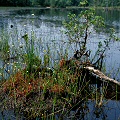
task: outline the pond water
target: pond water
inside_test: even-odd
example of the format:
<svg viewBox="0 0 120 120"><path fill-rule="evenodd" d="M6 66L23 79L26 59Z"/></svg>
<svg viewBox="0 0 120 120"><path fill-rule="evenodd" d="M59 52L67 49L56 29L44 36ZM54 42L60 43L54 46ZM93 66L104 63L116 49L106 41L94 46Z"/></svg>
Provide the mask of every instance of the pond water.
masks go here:
<svg viewBox="0 0 120 120"><path fill-rule="evenodd" d="M69 12L79 14L81 10L85 10L83 9L52 9L24 8L0 8L0 35L2 35L4 30L5 31L4 35L8 34L9 36L9 44L12 46L14 43L14 49L21 47L19 46L24 46L24 41L21 37L27 33L30 37L32 33L33 35L34 33L36 39L35 43L36 49L37 47L36 54L37 54L41 57L48 48L48 46L51 50L50 49L52 61L56 61L60 59L60 54L61 56L68 52L68 57L72 57L74 52L76 49L75 45L69 45L68 43L67 36L62 33L61 31L65 30L63 26L62 22L67 19L67 16ZM120 43L119 41L110 43L110 49L106 51L106 56L104 61L105 63L106 74L110 74L111 77L116 79L116 80L120 81ZM118 8L117 10L113 9L110 10L106 9L100 9L96 10L96 15L101 15L105 20L107 26L106 30L110 28L110 27L114 27L116 32L116 34L120 39L120 11ZM93 48L91 49L93 53L94 54L97 48L97 46L98 42L104 40L108 37L106 33L104 33L98 34L93 31L92 30L93 34L89 37L88 48ZM120 115L120 110L120 106L119 102L117 103L118 107L114 107L116 106L112 105L116 103L116 101L110 101L108 105L110 108L109 112L106 112L107 116L106 118L110 120L115 120L119 119ZM98 118L91 116L90 118L91 120L95 119L99 120L102 117ZM92 110L94 108L92 107L94 103L93 102L89 105ZM0 67L2 67L2 60L0 56Z"/></svg>

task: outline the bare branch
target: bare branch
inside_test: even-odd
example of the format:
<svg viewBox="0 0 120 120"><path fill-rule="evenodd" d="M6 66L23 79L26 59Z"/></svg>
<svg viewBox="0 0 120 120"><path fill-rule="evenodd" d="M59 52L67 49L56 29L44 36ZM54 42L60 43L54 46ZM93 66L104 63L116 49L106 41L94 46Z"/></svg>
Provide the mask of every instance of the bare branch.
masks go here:
<svg viewBox="0 0 120 120"><path fill-rule="evenodd" d="M83 67L86 69L90 71L95 74L95 75L101 79L101 81L111 82L119 86L120 86L120 82L118 82L118 81L111 78L110 78L103 73L97 69L94 69L94 67L89 66L87 67Z"/></svg>

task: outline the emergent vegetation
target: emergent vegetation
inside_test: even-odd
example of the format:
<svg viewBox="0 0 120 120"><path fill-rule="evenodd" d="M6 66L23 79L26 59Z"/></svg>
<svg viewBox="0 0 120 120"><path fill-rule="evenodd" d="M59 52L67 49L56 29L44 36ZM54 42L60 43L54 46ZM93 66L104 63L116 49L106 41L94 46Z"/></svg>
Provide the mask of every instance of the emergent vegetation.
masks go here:
<svg viewBox="0 0 120 120"><path fill-rule="evenodd" d="M31 38L27 33L20 39L24 39L25 46L21 46L17 51L22 51L18 54L12 54L12 55L16 55L11 57L11 54L12 52L7 41L9 36L5 37L7 35L3 33L3 37L1 37L3 43L0 42L1 47L0 51L3 55L7 54L7 58L4 58L3 63L4 61L2 72L1 71L2 80L0 90L0 106L3 110L6 109L12 108L16 111L23 114L27 119L41 118L44 119L54 119L56 114L62 119L63 117L68 115L71 110L76 110L74 116L83 119L89 110L87 106L88 102L88 99L96 99L96 106L100 107L103 104L101 99L105 99L111 91L111 93L109 96L110 99L118 99L120 94L115 92L119 90L119 86L116 90L116 85L111 85L113 86L107 84L101 88L104 90L100 92L100 87L102 83L100 80L99 76L93 75L91 71L85 69L90 66L94 67L101 71L102 67L102 61L104 57L104 52L108 47L111 40L116 39L113 33L113 31L109 33L110 37L103 42L99 42L97 51L93 59L90 59L90 55L91 50L87 48L88 37L91 33L91 29L93 29L100 33L102 26L102 31L105 25L103 19L99 16L95 16L95 10L90 9L83 11L77 16L74 14L69 14L69 20L64 22L64 27L66 28L66 32L65 32L68 37L70 44L76 44L76 48L78 48L75 53L71 59L63 56L59 62L55 64L53 68L50 68L50 50L49 46L46 53L44 54L43 59L35 54L35 50L36 50L34 42L36 38L33 30L31 33ZM11 58L14 62L12 67L13 73L6 69L6 65ZM6 72L11 76L5 80L4 73ZM24 62L24 66L19 65L19 61ZM92 84L98 84L97 88ZM81 112L81 114L77 115L77 112Z"/></svg>

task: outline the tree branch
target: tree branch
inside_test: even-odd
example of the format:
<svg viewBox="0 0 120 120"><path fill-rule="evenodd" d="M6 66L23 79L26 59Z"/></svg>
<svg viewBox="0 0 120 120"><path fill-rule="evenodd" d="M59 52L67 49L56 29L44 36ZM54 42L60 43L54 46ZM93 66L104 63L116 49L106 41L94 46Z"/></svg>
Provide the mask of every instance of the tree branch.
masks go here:
<svg viewBox="0 0 120 120"><path fill-rule="evenodd" d="M111 82L119 86L120 86L120 82L118 82L118 81L111 78L110 78L97 69L94 69L94 67L89 66L87 67L83 67L86 69L90 71L95 74L95 75L101 79L101 81Z"/></svg>

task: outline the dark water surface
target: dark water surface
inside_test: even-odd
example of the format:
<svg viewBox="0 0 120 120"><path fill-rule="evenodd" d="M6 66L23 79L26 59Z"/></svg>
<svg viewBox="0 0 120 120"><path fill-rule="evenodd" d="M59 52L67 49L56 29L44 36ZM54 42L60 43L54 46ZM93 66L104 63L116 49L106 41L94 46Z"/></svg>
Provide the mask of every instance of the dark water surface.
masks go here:
<svg viewBox="0 0 120 120"><path fill-rule="evenodd" d="M10 35L9 39L9 43L12 47L13 43L14 43L15 48L19 48L20 46L24 46L24 41L22 37L26 32L30 37L31 35L31 31L34 31L34 34L36 38L35 45L37 49L36 54L40 55L38 56L43 56L44 52L48 49L48 45L50 48L51 56L53 60L53 61L60 60L59 55L63 56L65 52L68 51L68 56L71 57L76 49L75 44L71 45L67 44L68 40L66 35L65 35L60 31L64 30L64 28L62 22L67 19L67 15L71 12L72 13L79 14L81 10L85 10L83 9L39 9L35 8L31 9L32 8L0 8L0 36L5 30L6 34ZM110 74L111 77L116 79L116 80L120 81L120 42L118 41L116 42L112 42L110 46L110 49L106 51L105 64L105 70L106 74ZM106 102L105 106L102 111L103 113L96 117L94 113L95 109L94 106L94 102L90 102L89 106L90 110L90 114L84 119L89 120L116 120L120 119L120 103L117 101L109 101L108 103ZM110 10L106 9L99 9L95 11L97 15L101 15L105 20L107 26L106 30L110 28L110 27L114 27L116 31L116 35L120 38L120 9L116 10L114 9ZM93 53L94 54L97 48L97 46L98 42L104 40L108 37L106 33L104 33L98 34L93 31L91 32L94 33L90 35L88 44L88 48L92 48L91 49ZM5 112L5 115L7 115L11 116L10 119L14 119L15 116L14 116L12 112ZM0 67L2 67L2 62L0 59ZM0 119L2 119L2 117L0 114ZM7 120L8 116L4 119ZM66 117L65 120L67 119L70 120Z"/></svg>

